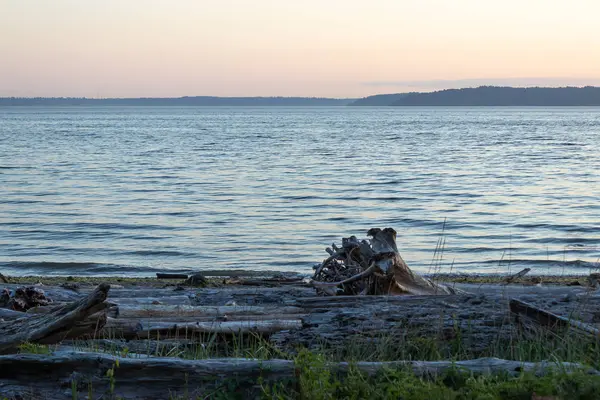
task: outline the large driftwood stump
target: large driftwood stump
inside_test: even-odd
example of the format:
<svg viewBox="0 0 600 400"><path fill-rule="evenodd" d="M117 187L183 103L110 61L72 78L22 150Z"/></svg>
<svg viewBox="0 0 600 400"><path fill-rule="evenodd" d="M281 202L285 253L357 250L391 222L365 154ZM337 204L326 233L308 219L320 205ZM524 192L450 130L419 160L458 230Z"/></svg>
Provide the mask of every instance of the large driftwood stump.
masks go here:
<svg viewBox="0 0 600 400"><path fill-rule="evenodd" d="M366 233L372 239L359 241L355 236L343 239L341 249L334 244L327 250L330 255L323 263L316 268L312 283L319 294L332 295L340 294L347 295L365 294L370 295L422 295L453 294L457 292L452 288L438 284L411 271L400 255L396 243L396 231L391 228L382 229L372 228Z"/></svg>
<svg viewBox="0 0 600 400"><path fill-rule="evenodd" d="M66 338L79 336L87 334L92 334L102 328L106 322L106 314L102 312L109 306L105 302L110 286L106 284L101 284L86 297L67 305L57 307L47 314L31 314L18 319L0 323L0 354L12 352L21 344L27 342L35 342L49 344L57 343Z"/></svg>

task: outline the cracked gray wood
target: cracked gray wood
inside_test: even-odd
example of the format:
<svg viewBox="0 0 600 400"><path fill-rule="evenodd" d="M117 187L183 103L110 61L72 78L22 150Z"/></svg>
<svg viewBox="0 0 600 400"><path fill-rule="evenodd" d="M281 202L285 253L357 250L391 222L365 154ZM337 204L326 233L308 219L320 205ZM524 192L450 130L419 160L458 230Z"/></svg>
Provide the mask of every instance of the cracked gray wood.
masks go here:
<svg viewBox="0 0 600 400"><path fill-rule="evenodd" d="M106 284L101 284L89 295L63 307L58 308L47 314L34 314L28 317L0 323L0 353L5 353L15 351L19 345L26 342L57 343L67 337L73 337L85 334L92 334L102 328L106 320L106 315L102 312L107 306L105 302L110 286Z"/></svg>

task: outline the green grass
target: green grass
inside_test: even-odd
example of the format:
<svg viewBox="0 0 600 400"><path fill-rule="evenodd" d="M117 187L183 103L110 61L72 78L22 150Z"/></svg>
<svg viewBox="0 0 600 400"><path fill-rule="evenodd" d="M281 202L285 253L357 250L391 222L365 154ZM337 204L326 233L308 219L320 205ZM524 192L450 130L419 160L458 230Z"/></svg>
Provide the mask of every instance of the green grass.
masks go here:
<svg viewBox="0 0 600 400"><path fill-rule="evenodd" d="M175 400L202 399L243 399L247 398L319 400L332 399L428 399L532 399L532 395L549 396L553 399L600 399L600 376L591 375L584 371L569 372L557 370L548 376L537 377L527 372L515 377L506 375L474 375L453 370L441 376L418 377L406 369L389 369L369 377L352 366L347 373L338 373L328 368L328 363L343 361L353 363L359 361L430 360L462 360L483 357L495 357L521 361L577 362L585 366L600 369L600 342L567 333L560 335L548 332L539 332L534 335L520 335L508 340L498 340L482 351L476 352L467 347L436 338L405 335L381 335L369 338L350 337L340 346L331 346L326 343L317 344L312 350L300 348L290 352L284 352L258 335L237 336L226 339L217 335L207 335L178 348L164 338L150 341L146 355L177 357L188 359L202 359L218 357L239 357L263 360L276 358L294 360L298 371L294 378L275 381L246 382L242 376L238 379L215 379L202 388L202 397L191 397L190 393L197 393L196 388L188 387L166 393L164 397ZM132 351L125 342L113 342L113 346L99 346L95 341L78 341L74 347L78 350L101 352L122 357L131 356ZM105 376L109 396L119 392L118 363ZM35 344L25 344L20 347L21 353L50 354L54 348ZM78 387L87 388L82 381L80 385L72 384L73 398L84 398L89 395L87 389L77 392Z"/></svg>
<svg viewBox="0 0 600 400"><path fill-rule="evenodd" d="M448 341L440 337L425 337L407 334L380 334L367 337L360 335L347 337L340 343L315 343L309 350L332 362L344 361L447 360L460 360L484 357L494 357L520 361L531 361L556 360L582 363L600 369L600 345L598 341L566 333L562 335L541 332L535 336L516 336L511 338L494 340L483 350L476 351L464 344L459 333ZM225 337L215 334L191 337L185 342L179 342L165 338L154 339L129 343L113 338L108 342L100 343L94 340L79 340L72 343L73 347L79 351L101 352L115 356L127 357L133 353L158 357L174 357L192 360L229 357L234 358L250 358L264 360L276 358L281 359L294 359L305 348L292 348L282 349L256 334L233 335ZM48 353L47 346L26 344L21 347L21 352L41 354Z"/></svg>
<svg viewBox="0 0 600 400"><path fill-rule="evenodd" d="M35 343L31 343L27 342L22 344L18 346L19 353L24 354L33 354L48 355L52 354L53 349L49 346Z"/></svg>
<svg viewBox="0 0 600 400"><path fill-rule="evenodd" d="M294 385L277 383L261 386L263 399L312 399L317 400L340 399L394 399L417 400L455 399L476 400L531 400L533 395L542 396L550 396L554 399L598 399L600 395L600 377L589 375L582 371L569 374L559 371L539 378L532 374L524 373L517 377L497 375L482 375L478 376L454 370L438 377L421 378L404 369L386 370L374 376L368 376L354 367L344 376L334 374L326 368L324 357L309 353L300 356L296 362L299 368L297 381Z"/></svg>

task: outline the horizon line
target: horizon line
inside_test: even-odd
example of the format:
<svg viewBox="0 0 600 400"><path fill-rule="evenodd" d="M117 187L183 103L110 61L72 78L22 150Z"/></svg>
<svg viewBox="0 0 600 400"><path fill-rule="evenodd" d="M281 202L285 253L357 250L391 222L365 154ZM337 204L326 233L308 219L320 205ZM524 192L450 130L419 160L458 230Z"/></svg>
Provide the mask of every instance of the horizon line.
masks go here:
<svg viewBox="0 0 600 400"><path fill-rule="evenodd" d="M196 98L235 99L304 99L327 100L356 100L373 96L383 95L406 94L422 94L439 92L451 90L477 89L480 88L501 88L524 89L555 89L576 88L580 89L585 88L600 88L600 85L575 85L553 86L521 86L499 85L490 85L480 84L482 85L439 89L427 91L414 91L396 92L378 93L360 97L334 97L312 96L293 96L271 95L224 96L206 95L187 95L166 97L160 96L153 97L149 96L137 97L97 97L75 96L0 96L0 99L69 99L92 100L132 100L155 99L166 100Z"/></svg>

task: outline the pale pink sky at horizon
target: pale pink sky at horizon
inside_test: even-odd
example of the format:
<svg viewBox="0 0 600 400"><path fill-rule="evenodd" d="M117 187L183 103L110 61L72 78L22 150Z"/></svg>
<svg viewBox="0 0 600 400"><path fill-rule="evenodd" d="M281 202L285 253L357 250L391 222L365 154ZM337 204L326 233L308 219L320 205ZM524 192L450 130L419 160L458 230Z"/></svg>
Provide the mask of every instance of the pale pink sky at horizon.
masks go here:
<svg viewBox="0 0 600 400"><path fill-rule="evenodd" d="M600 0L295 0L0 0L0 96L170 97L204 95L227 96L297 96L360 97L373 94L472 86L483 84L559 86L600 85Z"/></svg>

